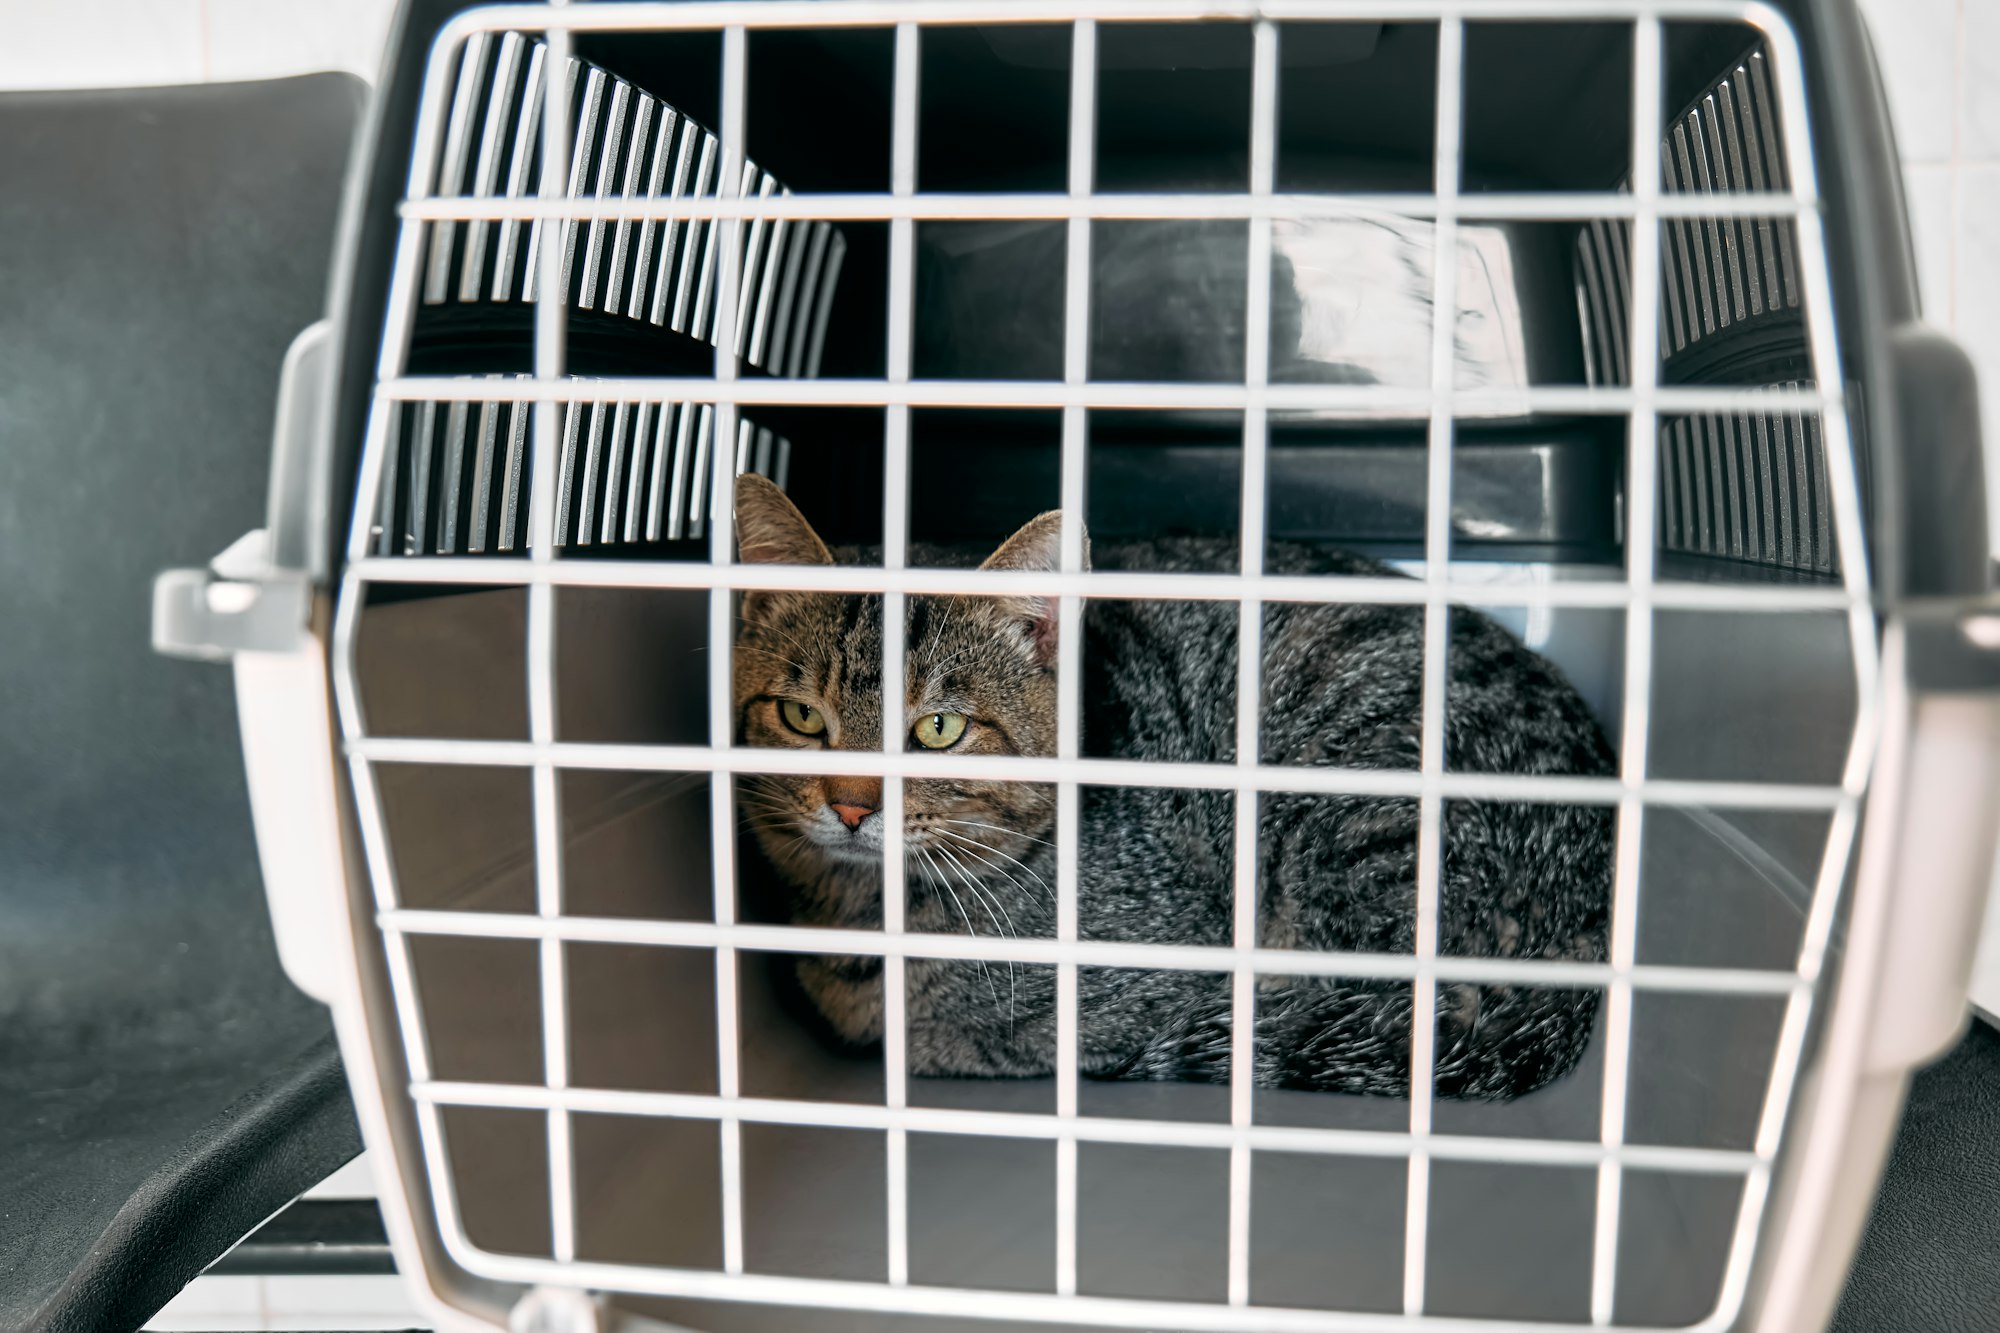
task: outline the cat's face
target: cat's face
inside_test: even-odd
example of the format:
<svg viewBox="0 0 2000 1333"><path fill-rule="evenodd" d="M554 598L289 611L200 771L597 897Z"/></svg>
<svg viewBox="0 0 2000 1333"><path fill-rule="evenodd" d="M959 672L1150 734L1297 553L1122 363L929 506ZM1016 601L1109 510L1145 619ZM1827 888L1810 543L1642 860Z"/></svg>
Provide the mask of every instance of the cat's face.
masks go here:
<svg viewBox="0 0 2000 1333"><path fill-rule="evenodd" d="M906 606L906 662L899 717L902 749L913 752L1046 756L1057 746L1052 599L911 596ZM777 592L745 595L735 647L733 701L741 742L751 747L878 752L882 751L881 597ZM799 884L812 884L839 868L879 865L884 839L881 779L863 777L759 775L742 783L742 808L771 859ZM1055 790L1047 785L915 778L905 781L904 846L913 875L935 862L1000 855L1024 859L1054 820ZM738 533L744 563L831 564L828 551L783 493L760 477L744 476L737 489ZM1054 568L1060 529L1059 515L1047 514L1026 526L985 563L987 568Z"/></svg>

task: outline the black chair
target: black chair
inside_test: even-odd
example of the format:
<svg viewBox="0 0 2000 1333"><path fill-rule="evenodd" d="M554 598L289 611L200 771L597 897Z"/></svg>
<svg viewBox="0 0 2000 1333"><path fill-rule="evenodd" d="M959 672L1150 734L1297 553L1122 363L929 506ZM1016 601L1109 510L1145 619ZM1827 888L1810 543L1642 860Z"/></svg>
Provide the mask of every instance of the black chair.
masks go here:
<svg viewBox="0 0 2000 1333"><path fill-rule="evenodd" d="M2000 1032L1977 1018L1963 1041L1938 1063L1916 1075L1894 1149L1833 1325L1833 1333L1895 1333L1920 1329L1932 1333L1989 1333L2000 1326Z"/></svg>
<svg viewBox="0 0 2000 1333"><path fill-rule="evenodd" d="M359 1151L359 1137L326 1014L280 972L258 876L228 672L155 656L148 642L151 583L163 566L195 564L262 519L279 367L292 336L323 313L342 182L366 87L346 75L155 90L0 95L0 1276L0 1329L107 1333L136 1328L242 1236Z"/></svg>

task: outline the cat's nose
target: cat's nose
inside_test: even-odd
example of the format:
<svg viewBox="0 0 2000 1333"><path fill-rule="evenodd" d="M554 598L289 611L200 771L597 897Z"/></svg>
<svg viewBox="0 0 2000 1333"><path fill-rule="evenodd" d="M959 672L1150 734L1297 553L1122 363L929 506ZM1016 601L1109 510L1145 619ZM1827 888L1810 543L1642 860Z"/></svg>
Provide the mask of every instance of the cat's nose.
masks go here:
<svg viewBox="0 0 2000 1333"><path fill-rule="evenodd" d="M883 789L881 778L850 776L827 778L823 791L827 805L849 829L858 829L865 818L881 806Z"/></svg>

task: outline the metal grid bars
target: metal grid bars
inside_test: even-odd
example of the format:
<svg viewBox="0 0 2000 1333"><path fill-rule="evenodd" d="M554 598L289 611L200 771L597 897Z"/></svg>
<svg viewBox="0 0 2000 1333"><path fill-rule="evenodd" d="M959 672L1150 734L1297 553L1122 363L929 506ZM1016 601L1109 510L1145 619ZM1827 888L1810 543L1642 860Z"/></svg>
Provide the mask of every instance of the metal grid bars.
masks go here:
<svg viewBox="0 0 2000 1333"><path fill-rule="evenodd" d="M1599 1169L1590 1312L1594 1323L1609 1324L1613 1312L1621 1222L1622 1166L1614 1154L1624 1141L1632 1030L1633 993L1628 970L1636 963L1641 842L1645 804L1628 794L1618 804L1610 950L1614 977L1608 992L1606 1066L1602 1090L1601 1141L1608 1154ZM1620 777L1628 783L1647 774L1653 618L1649 597L1654 577L1654 485L1657 469L1658 424L1655 408L1643 402L1630 416L1627 488L1626 574L1633 597L1626 611L1624 714L1620 731ZM1660 186L1650 170L1637 169L1659 138L1662 48L1660 24L1642 21L1634 31L1633 194L1643 204L1659 200ZM1633 253L1641 257L1634 275L1634 309L1654 311L1658 304L1658 217L1642 211L1633 223ZM1632 324L1633 386L1642 396L1658 386L1657 327L1649 316Z"/></svg>
<svg viewBox="0 0 2000 1333"><path fill-rule="evenodd" d="M688 1297L1127 1327L1258 1330L1465 1327L1425 1311L1433 1163L1541 1163L1596 1171L1590 1322L1613 1324L1623 1181L1630 1170L1724 1175L1745 1182L1713 1327L1728 1324L1745 1290L1866 783L1877 717L1874 625L1798 50L1785 23L1763 5L1703 0L1402 4L1392 12L1342 0L770 1L491 8L459 15L438 36L423 92L352 536L334 625L334 678L345 752L425 1157L432 1208L452 1260L487 1279ZM1451 328L1437 321L1428 391L1268 384L1271 221L1387 209L1435 219L1438 254L1449 254L1462 213L1460 132L1467 20L1602 18L1631 26L1634 188L1614 194L1480 194L1478 216L1630 222L1629 384L1511 391L1514 408L1616 415L1628 423L1627 565L1616 583L1486 582L1453 578L1450 521L1454 423L1493 395L1454 387ZM887 194L687 193L579 191L546 172L535 200L482 165L474 196L441 191L440 161L455 152L453 75L492 34L546 33L548 68L569 68L571 32L721 31L720 180L742 173L750 29L888 27L894 30L892 181ZM1100 407L1229 407L1244 414L1240 574L1199 576L1085 572L1080 525L1066 523L1055 573L908 569L911 406L1048 406L1062 410L1061 497L1065 514L1084 512L1087 411ZM1002 759L902 752L900 709L886 690L882 754L749 750L731 743L732 593L758 587L880 593L885 600L884 680L902 676L904 599L917 594L1035 594L1059 599L1059 743L1055 757ZM1058 919L1054 939L1012 939L908 932L900 895L887 894L880 933L750 924L736 920L735 774L835 771L884 777L884 820L900 824L904 777L940 776L1053 783L1059 803ZM433 223L582 227L707 223L720 234L713 377L581 380L566 375L564 306L539 303L530 378L413 376L407 358ZM1842 779L1826 785L1661 780L1649 773L1646 750L1656 610L1843 613L1860 706ZM1458 606L1600 606L1625 613L1623 702L1616 778L1535 777L1444 770L1446 616ZM1838 584L1768 585L1656 583L1656 486L1662 414L1769 409L1816 414L1825 447L1826 509L1841 556ZM1832 823L1795 969L1659 966L1638 961L1639 839L1649 806L1824 810ZM1429 194L1346 198L1275 193L1277 92L1284 21L1346 18L1438 23L1436 178ZM1610 959L1592 963L1442 956L1437 949L1442 809L1460 799L1591 803L1618 811ZM1429 414L1426 563L1419 579L1265 577L1265 465L1271 412L1391 406ZM1262 607L1272 601L1401 603L1426 611L1421 766L1408 773L1269 766L1259 760ZM1096 194L1097 39L1103 23L1245 21L1254 29L1249 188L1244 194ZM927 25L1039 21L1070 24L1073 58L1067 191L1054 195L927 196L916 189L918 62ZM1243 218L1249 233L1248 343L1241 385L1113 384L1087 373L1092 222L1123 217ZM1431 1093L1438 984L1455 981L1601 987L1608 996L1600 1132L1592 1142L1439 1133ZM1236 760L1223 766L1082 758L1078 752L1081 615L1087 597L1227 600L1240 604ZM368 585L387 582L525 587L530 730L525 742L371 735L356 682L355 638ZM1258 947L1255 816L1263 792L1371 793L1419 802L1417 929L1413 954L1305 954ZM1060 383L913 381L914 224L926 218L1067 220L1065 371ZM1229 947L1084 941L1077 930L1079 788L1110 784L1226 789L1236 796L1235 931ZM738 567L727 495L745 448L739 408L758 403L864 404L885 410L884 560L881 569ZM1411 1107L1402 1132L1285 1128L1254 1120L1249 1057L1259 974L1401 979L1413 987ZM1402 1314L1341 1314L1251 1303L1251 1161L1260 1150L1402 1159L1408 1166ZM1779 392L1660 385L1660 243L1669 220L1789 219L1814 384ZM709 591L708 746L598 744L557 738L554 647L555 590L588 586ZM1080 966L1191 969L1232 977L1234 1061L1227 1123L1108 1119L1079 1112L1077 974ZM738 378L746 228L846 217L890 222L887 374L878 382ZM1228 1152L1227 1297L1200 1305L1078 1293L1078 1143L1176 1145ZM1059 1000L1055 1113L1024 1114L911 1106L905 1068L903 969L912 957L1034 963L1056 969ZM699 404L725 447L708 451L707 563L559 559L566 430L582 404ZM1054 1282L1047 1294L929 1287L910 1281L906 1137L912 1131L1050 1141L1055 1148ZM568 767L711 774L712 921L607 919L566 911L557 778ZM578 1261L570 1116L587 1112L713 1120L722 1134L720 1271ZM887 1282L782 1277L745 1270L742 1125L802 1125L879 1130L887 1140ZM578 941L699 948L715 957L717 1088L713 1095L576 1087L568 1054L563 949ZM1774 997L1786 1009L1754 1147L1748 1152L1626 1143L1633 998L1638 992ZM537 899L533 914L417 911L399 900L374 767L397 762L515 767L533 774ZM886 1090L882 1106L751 1097L742 1090L736 969L739 950L874 956L884 959ZM397 430L411 401L474 417L514 403L532 411L530 539L503 559L383 558L375 516L396 511ZM1663 23L1681 19L1742 21L1763 30L1770 82L1763 126L1784 126L1782 189L1722 195L1668 193L1657 178ZM410 974L412 936L533 940L539 948L545 1073L539 1086L435 1079ZM547 1116L552 1247L545 1258L490 1253L468 1240L440 1131L445 1107L515 1107ZM542 158L569 161L570 83L542 80ZM543 245L535 258L543 291L560 283L567 254ZM1453 309L1454 265L1435 263L1434 308ZM889 838L885 883L900 883L901 844Z"/></svg>

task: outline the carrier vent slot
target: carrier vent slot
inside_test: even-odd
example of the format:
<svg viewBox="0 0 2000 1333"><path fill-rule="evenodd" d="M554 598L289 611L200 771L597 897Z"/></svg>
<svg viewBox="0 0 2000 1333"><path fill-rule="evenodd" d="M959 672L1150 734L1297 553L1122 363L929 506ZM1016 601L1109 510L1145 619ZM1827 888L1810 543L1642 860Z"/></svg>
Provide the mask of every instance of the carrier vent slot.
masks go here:
<svg viewBox="0 0 2000 1333"><path fill-rule="evenodd" d="M1837 574L1826 505L1824 449L1817 418L1775 412L1680 416L1661 423L1658 534L1662 550L1815 576ZM1784 373L1806 355L1797 266L1790 225L1768 218L1665 218L1660 222L1659 352L1667 382L1801 385ZM1780 147L1780 129L1766 54L1759 48L1746 54L1669 123L1659 149L1664 193L1720 195L1787 190L1790 182ZM1631 223L1599 218L1580 227L1574 246L1574 285L1584 333L1586 378L1594 385L1630 384Z"/></svg>
<svg viewBox="0 0 2000 1333"><path fill-rule="evenodd" d="M1800 298L1791 227L1770 218L1708 219L1666 218L1660 222L1661 273L1660 352L1669 361L1735 327L1770 316L1796 319ZM1659 151L1664 194L1737 194L1788 190L1763 52L1754 50L1672 123ZM1596 219L1578 231L1574 258L1575 278L1588 341L1587 367L1594 384L1629 383L1626 355L1630 283L1630 222Z"/></svg>
<svg viewBox="0 0 2000 1333"><path fill-rule="evenodd" d="M386 464L373 545L375 555L396 556L514 554L530 548L531 466L528 455L533 405L522 402L427 402L398 403L390 412L385 438ZM716 414L713 404L632 402L570 403L561 408L555 542L562 549L696 539L705 536ZM792 443L782 435L740 416L734 470L765 475L782 487L788 482Z"/></svg>
<svg viewBox="0 0 2000 1333"><path fill-rule="evenodd" d="M509 219L440 221L429 224L422 290L425 305L531 302L538 298L540 249L546 241L559 245L564 298L570 305L668 329L714 343L719 329L717 224L700 220L569 220L548 224ZM562 73L569 91L571 155L559 178L569 199L789 196L785 185L747 160L735 180L721 179L722 151L715 135L663 100L587 61L571 58ZM479 34L468 42L456 76L434 188L439 196L531 197L542 188L541 122L548 69L546 45L517 33ZM788 377L814 377L846 242L838 229L823 221L755 219L741 226L735 350L749 365Z"/></svg>
<svg viewBox="0 0 2000 1333"><path fill-rule="evenodd" d="M1660 430L1659 539L1662 550L1687 555L1732 560L1807 574L1830 576L1837 574L1821 424L1817 415L1776 412L1688 415L1663 422ZM1777 387L1796 390L1803 386L1794 381Z"/></svg>

